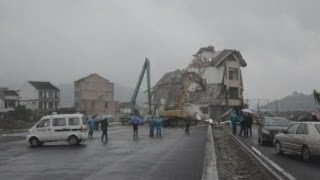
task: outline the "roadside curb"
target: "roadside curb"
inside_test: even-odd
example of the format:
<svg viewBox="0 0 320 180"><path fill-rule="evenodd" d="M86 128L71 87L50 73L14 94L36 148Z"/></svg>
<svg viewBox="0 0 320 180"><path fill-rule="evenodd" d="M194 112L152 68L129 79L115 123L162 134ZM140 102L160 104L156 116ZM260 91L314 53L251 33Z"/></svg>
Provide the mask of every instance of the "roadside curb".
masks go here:
<svg viewBox="0 0 320 180"><path fill-rule="evenodd" d="M218 180L219 178L217 168L216 158L216 154L214 146L213 134L211 125L208 125L207 136L206 148L205 153L203 168L202 176L202 180Z"/></svg>
<svg viewBox="0 0 320 180"><path fill-rule="evenodd" d="M279 180L296 180L296 178L282 168L277 164L271 160L267 157L263 155L260 151L253 147L251 147L242 142L239 138L233 135L232 133L225 129L225 127L222 127L224 131L225 131L239 143L248 153L274 177Z"/></svg>

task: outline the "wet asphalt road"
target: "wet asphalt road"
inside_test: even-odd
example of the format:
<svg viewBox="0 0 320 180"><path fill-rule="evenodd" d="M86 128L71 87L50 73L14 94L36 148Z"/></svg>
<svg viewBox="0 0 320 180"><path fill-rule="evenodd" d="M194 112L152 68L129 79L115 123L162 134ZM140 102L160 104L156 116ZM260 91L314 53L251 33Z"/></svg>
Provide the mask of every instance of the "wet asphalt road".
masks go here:
<svg viewBox="0 0 320 180"><path fill-rule="evenodd" d="M99 138L101 131L95 132L94 138L87 141L86 145L70 146L66 142L56 143L48 143L38 148L31 148L27 146L25 140L17 137L10 140L3 141L6 137L0 137L0 179L44 179L48 180L53 179L102 179L115 180L128 179L159 180L164 179L168 180L173 179L194 180L201 179L206 141L206 127L200 127L191 129L191 135L184 135L184 129L165 129L162 138L148 138L148 127L139 128L139 140L133 140L132 135L132 129L128 127L113 127L109 129L109 139L108 143L102 143Z"/></svg>
<svg viewBox="0 0 320 180"><path fill-rule="evenodd" d="M252 130L253 136L248 138L243 137L239 138L248 145L251 146L255 147L257 149L266 156L288 172L296 178L296 179L300 180L319 180L320 178L320 157L315 157L313 161L311 162L305 162L299 157L301 156L286 154L282 156L276 154L274 149L271 143L267 145L262 146L258 144L258 139L257 126L253 126ZM238 134L240 129L238 126Z"/></svg>

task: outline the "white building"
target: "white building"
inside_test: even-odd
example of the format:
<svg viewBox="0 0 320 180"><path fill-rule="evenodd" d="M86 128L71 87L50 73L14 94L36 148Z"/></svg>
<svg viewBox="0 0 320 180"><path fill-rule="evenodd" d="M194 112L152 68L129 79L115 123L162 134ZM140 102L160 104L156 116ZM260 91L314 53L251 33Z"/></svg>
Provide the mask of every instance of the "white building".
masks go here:
<svg viewBox="0 0 320 180"><path fill-rule="evenodd" d="M19 100L19 96L17 92L13 90L9 90L8 88L0 88L0 113L7 112L13 110L14 110L15 107L18 106Z"/></svg>
<svg viewBox="0 0 320 180"><path fill-rule="evenodd" d="M25 105L27 109L36 110L44 114L51 113L49 112L55 111L59 108L60 100L60 90L49 82L31 81L29 81L21 88L19 93L20 97L20 103L21 105Z"/></svg>

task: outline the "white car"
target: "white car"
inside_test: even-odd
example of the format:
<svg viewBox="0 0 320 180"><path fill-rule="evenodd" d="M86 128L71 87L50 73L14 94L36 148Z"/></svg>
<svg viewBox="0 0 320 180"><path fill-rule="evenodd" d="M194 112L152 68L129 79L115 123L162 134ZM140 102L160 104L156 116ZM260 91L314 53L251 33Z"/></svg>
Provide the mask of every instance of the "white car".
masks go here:
<svg viewBox="0 0 320 180"><path fill-rule="evenodd" d="M312 156L320 156L320 122L300 122L298 123L294 123L286 130L282 133L277 134L274 138L274 142L275 148L277 154L282 154L285 152L297 154L302 156L303 160L308 161L310 160Z"/></svg>
<svg viewBox="0 0 320 180"><path fill-rule="evenodd" d="M63 141L67 141L71 145L78 144L85 141L86 135L85 133L86 129L84 116L81 114L57 114L53 115L43 116L32 128L30 128L26 137L28 143L33 147L39 146L46 142Z"/></svg>

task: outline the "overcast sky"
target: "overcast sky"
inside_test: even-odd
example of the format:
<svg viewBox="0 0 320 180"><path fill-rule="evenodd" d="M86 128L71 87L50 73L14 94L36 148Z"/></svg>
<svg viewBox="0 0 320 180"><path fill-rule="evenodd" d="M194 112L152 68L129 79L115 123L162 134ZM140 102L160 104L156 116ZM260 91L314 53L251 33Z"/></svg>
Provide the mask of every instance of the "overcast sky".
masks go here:
<svg viewBox="0 0 320 180"><path fill-rule="evenodd" d="M12 88L18 88L28 80L50 81L55 84L70 83L92 73L97 73L113 82L134 87L146 56L151 60L151 72L153 85L166 72L186 67L191 60L193 55L200 47L212 45L217 49L234 49L239 50L249 66L242 70L244 79L245 93L245 98L280 98L296 91L311 93L313 89L320 89L319 73L320 41L319 1L313 0L304 1L298 0L270 0L266 1L252 0L224 0L218 1L210 0L204 1L196 0L141 0L137 1L129 0L100 1L86 0L61 1L29 0L0 0L0 86L8 86Z"/></svg>

